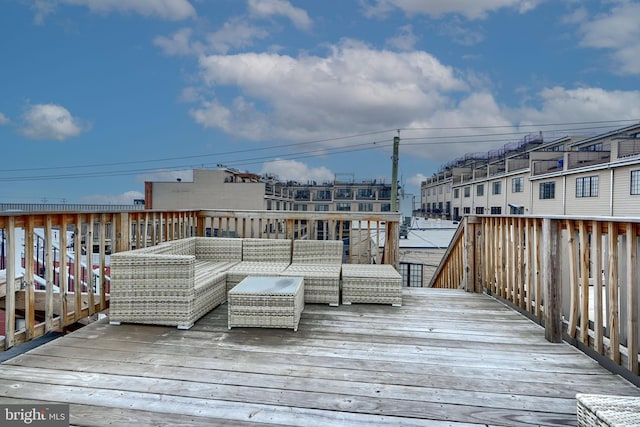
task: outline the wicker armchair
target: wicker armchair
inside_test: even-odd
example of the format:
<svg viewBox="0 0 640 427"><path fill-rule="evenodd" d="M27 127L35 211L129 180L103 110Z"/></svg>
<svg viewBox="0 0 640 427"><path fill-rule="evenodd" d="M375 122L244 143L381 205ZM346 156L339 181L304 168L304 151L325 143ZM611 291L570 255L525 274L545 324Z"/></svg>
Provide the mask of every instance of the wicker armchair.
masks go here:
<svg viewBox="0 0 640 427"><path fill-rule="evenodd" d="M342 265L343 245L342 240L327 240L323 241L307 240L294 240L293 246L292 264L283 271L282 275L304 277L304 297L305 303L322 303L337 307L340 302L340 278Z"/></svg>

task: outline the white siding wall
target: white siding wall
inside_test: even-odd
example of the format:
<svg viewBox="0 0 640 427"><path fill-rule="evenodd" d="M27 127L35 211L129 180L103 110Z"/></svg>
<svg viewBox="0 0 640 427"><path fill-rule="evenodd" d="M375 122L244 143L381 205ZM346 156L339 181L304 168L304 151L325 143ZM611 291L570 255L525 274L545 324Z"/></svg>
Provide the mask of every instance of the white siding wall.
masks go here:
<svg viewBox="0 0 640 427"><path fill-rule="evenodd" d="M631 171L636 171L640 170L640 164L634 164L636 165L622 167L614 169L614 209L613 216L634 217L640 217L640 195L630 195L630 185Z"/></svg>
<svg viewBox="0 0 640 427"><path fill-rule="evenodd" d="M510 214L510 210L507 204L512 204L516 206L525 206L525 214L528 214L531 210L530 202L531 200L531 193L530 191L531 187L527 179L528 174L523 173L515 176L509 176L506 181L506 196L507 206L503 208L503 213ZM512 180L517 177L522 178L522 192L512 192Z"/></svg>
<svg viewBox="0 0 640 427"><path fill-rule="evenodd" d="M566 190L566 215L609 216L610 177L608 169L607 170L593 171L576 174L567 175ZM598 197L576 197L576 179L598 176Z"/></svg>
<svg viewBox="0 0 640 427"><path fill-rule="evenodd" d="M530 214L535 215L563 215L563 177L555 177L553 178L530 181L533 198L532 208ZM555 197L552 199L540 199L540 183L555 182Z"/></svg>

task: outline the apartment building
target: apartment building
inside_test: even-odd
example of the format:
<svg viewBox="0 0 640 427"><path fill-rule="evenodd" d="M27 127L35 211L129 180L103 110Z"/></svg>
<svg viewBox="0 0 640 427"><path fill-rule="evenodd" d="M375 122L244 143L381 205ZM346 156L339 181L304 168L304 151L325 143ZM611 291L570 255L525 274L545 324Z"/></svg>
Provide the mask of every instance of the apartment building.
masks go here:
<svg viewBox="0 0 640 427"><path fill-rule="evenodd" d="M296 183L286 183L287 188L292 191L294 200L293 209L300 211L342 211L365 212L391 212L391 185L376 180L357 182L337 178L333 181L321 183L311 182L306 184Z"/></svg>
<svg viewBox="0 0 640 427"><path fill-rule="evenodd" d="M250 210L292 210L293 202L290 191L283 183L272 177L265 177L261 175L225 167L221 167L217 169L194 169L192 181L179 180L171 182L145 182L145 208L169 210L178 209L227 209Z"/></svg>
<svg viewBox="0 0 640 427"><path fill-rule="evenodd" d="M192 181L145 182L145 209L218 209L324 211L383 212L391 212L391 184L373 180L357 182L353 179L336 177L333 181L300 183L296 181L281 181L271 175L261 175L224 167L217 169L194 169Z"/></svg>
<svg viewBox="0 0 640 427"><path fill-rule="evenodd" d="M532 135L518 142L487 153L473 153L452 161L442 166L439 171L421 184L421 213L426 217L456 219L469 214L515 215L519 214L636 217L640 216L640 123L590 137L564 137L545 142L542 135Z"/></svg>

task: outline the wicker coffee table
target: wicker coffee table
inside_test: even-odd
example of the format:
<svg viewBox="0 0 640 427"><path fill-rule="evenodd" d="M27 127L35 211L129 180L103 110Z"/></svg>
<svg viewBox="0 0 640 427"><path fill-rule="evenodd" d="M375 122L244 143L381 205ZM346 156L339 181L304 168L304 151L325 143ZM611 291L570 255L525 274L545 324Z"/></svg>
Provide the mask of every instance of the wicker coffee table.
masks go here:
<svg viewBox="0 0 640 427"><path fill-rule="evenodd" d="M235 327L291 328L296 332L304 305L304 277L264 276L248 276L228 292L228 329Z"/></svg>

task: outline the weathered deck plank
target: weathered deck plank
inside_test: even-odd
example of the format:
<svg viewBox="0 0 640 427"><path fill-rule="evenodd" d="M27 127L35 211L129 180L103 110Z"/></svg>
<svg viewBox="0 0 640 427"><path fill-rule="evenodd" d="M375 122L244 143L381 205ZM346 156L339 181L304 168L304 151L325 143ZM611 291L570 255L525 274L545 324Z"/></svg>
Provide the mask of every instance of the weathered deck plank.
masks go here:
<svg viewBox="0 0 640 427"><path fill-rule="evenodd" d="M406 289L403 307L356 304L349 306L306 305L298 332L281 329L227 328L226 305L216 308L188 331L156 326L92 324L0 365L0 402L29 401L70 402L73 424L96 425L136 421L140 425L178 424L199 425L456 425L575 425L576 393L640 394L639 388L612 374L569 345L547 343L542 328L487 296L435 289Z"/></svg>

